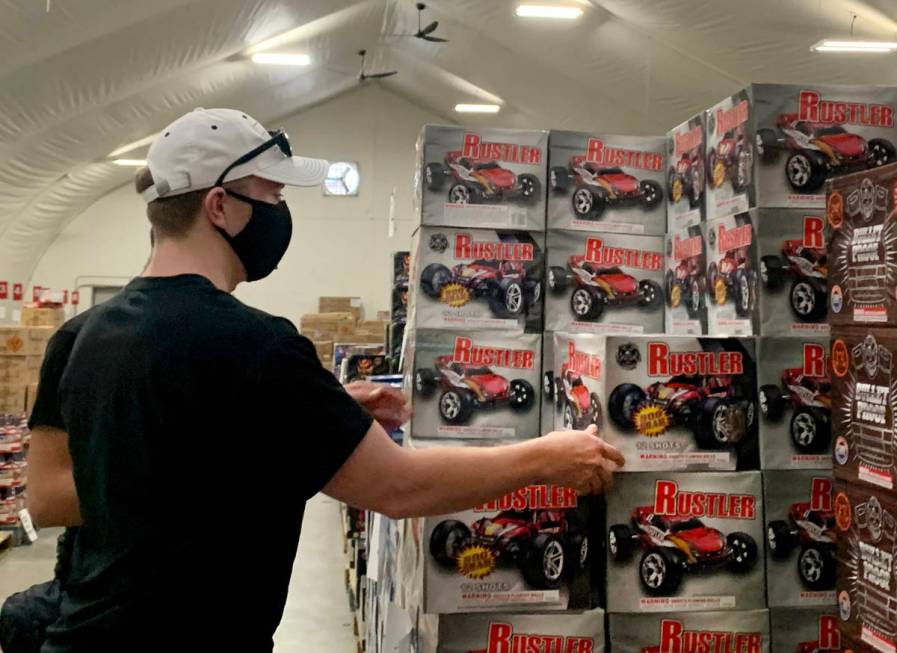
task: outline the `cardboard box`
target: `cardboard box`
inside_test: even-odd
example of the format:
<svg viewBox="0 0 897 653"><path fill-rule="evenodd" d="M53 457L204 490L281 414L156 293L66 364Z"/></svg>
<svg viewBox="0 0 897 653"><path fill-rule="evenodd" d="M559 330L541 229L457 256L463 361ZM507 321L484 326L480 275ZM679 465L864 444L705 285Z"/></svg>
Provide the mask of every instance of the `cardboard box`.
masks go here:
<svg viewBox="0 0 897 653"><path fill-rule="evenodd" d="M832 469L831 446L831 381L828 363L829 341L827 337L797 340L787 337L761 337L758 341L758 381L759 387L761 467L765 469Z"/></svg>
<svg viewBox="0 0 897 653"><path fill-rule="evenodd" d="M615 333L662 333L664 329L664 241L662 236L638 236L608 233L603 234L569 231L551 231L548 235L548 255L545 330L570 332Z"/></svg>
<svg viewBox="0 0 897 653"><path fill-rule="evenodd" d="M26 397L26 390L27 386L23 383L10 383L0 382L0 414L17 414L25 411Z"/></svg>
<svg viewBox="0 0 897 653"><path fill-rule="evenodd" d="M703 112L672 129L667 135L667 181L666 190L667 220L667 232L679 231L698 224L704 220L706 172L704 162L706 137L705 132L705 116Z"/></svg>
<svg viewBox="0 0 897 653"><path fill-rule="evenodd" d="M413 242L411 316L416 328L479 329L493 329L508 332L541 332L544 258L544 233L423 226L416 231Z"/></svg>
<svg viewBox="0 0 897 653"><path fill-rule="evenodd" d="M307 314L300 317L300 332L313 341L336 340L341 330L354 333L355 319L351 313L347 312Z"/></svg>
<svg viewBox="0 0 897 653"><path fill-rule="evenodd" d="M897 182L897 164L838 178L827 184L828 194L826 213L831 232L828 254L829 276L829 322L834 326L897 326L897 299L894 292L897 287L897 221L894 217Z"/></svg>
<svg viewBox="0 0 897 653"><path fill-rule="evenodd" d="M752 109L747 90L743 90L721 101L706 112L706 200L705 219L709 221L732 214L744 212L756 205L755 188L753 177L754 165L755 136L752 127Z"/></svg>
<svg viewBox="0 0 897 653"><path fill-rule="evenodd" d="M697 224L670 232L665 238L665 258L664 293L666 301L665 318L666 332L671 334L688 335L697 335L706 334L708 329L707 318L707 246L701 226Z"/></svg>
<svg viewBox="0 0 897 653"><path fill-rule="evenodd" d="M617 474L614 491L607 496L608 612L637 612L704 611L710 609L746 610L765 607L765 564L762 547L765 534L761 477L759 472L677 473Z"/></svg>
<svg viewBox="0 0 897 653"><path fill-rule="evenodd" d="M411 424L411 436L423 438L519 439L539 436L541 393L540 363L541 359L541 336L537 334L508 335L485 331L463 333L447 331L416 330L411 355L406 354L414 384L413 404L414 414Z"/></svg>
<svg viewBox="0 0 897 653"><path fill-rule="evenodd" d="M894 369L894 353L897 348L897 334L889 330L842 328L833 333L830 357L831 365L834 447L834 472L836 477L854 483L867 484L893 491L897 474L897 459L895 455L895 430L893 397L897 396L897 376Z"/></svg>
<svg viewBox="0 0 897 653"><path fill-rule="evenodd" d="M837 611L833 608L776 608L770 610L772 651L787 653L806 653L849 650L842 642L838 625Z"/></svg>
<svg viewBox="0 0 897 653"><path fill-rule="evenodd" d="M18 326L0 326L0 356L11 355L27 355L29 347L30 339L27 328Z"/></svg>
<svg viewBox="0 0 897 653"><path fill-rule="evenodd" d="M758 294L759 290L759 265L756 240L757 229L756 212L752 211L708 221L704 226L707 249L707 278L708 334L716 336L749 336L759 334Z"/></svg>
<svg viewBox="0 0 897 653"><path fill-rule="evenodd" d="M768 610L744 610L740 611L696 612L675 612L663 614L613 614L609 616L610 646L614 653L768 653L773 650L785 653L794 653L794 649L774 649L770 647L769 616Z"/></svg>
<svg viewBox="0 0 897 653"><path fill-rule="evenodd" d="M421 224L435 226L470 227L545 231L545 200L548 135L547 131L481 128L474 130L462 127L426 125L422 130L417 143L418 169L416 173L416 195L415 208L421 215Z"/></svg>
<svg viewBox="0 0 897 653"><path fill-rule="evenodd" d="M29 327L47 327L58 328L65 322L64 308L60 307L38 307L26 306L22 308L21 319L21 325Z"/></svg>
<svg viewBox="0 0 897 653"><path fill-rule="evenodd" d="M589 379L590 391L600 396L604 417L601 436L622 451L628 460L624 471L673 470L716 470L757 469L759 465L755 344L753 339L676 337L672 336L615 336L607 338L604 366L600 371L602 390ZM576 336L574 350L556 341L556 372L564 362L578 373L594 368L591 356L596 351ZM585 393L580 392L580 403L585 406Z"/></svg>
<svg viewBox="0 0 897 653"><path fill-rule="evenodd" d="M603 653L605 642L604 613L600 609L588 612L550 615L503 613L484 615L464 614L429 616L425 618L426 626L421 629L421 640L420 653L466 653L470 651L497 653L508 653L530 651L542 653Z"/></svg>
<svg viewBox="0 0 897 653"><path fill-rule="evenodd" d="M332 357L333 353L333 348L334 342L331 340L327 341L312 341L319 358L323 358Z"/></svg>
<svg viewBox="0 0 897 653"><path fill-rule="evenodd" d="M838 531L838 574L836 587L841 634L852 642L861 643L863 649L871 651L893 651L897 645L897 575L894 562L897 555L897 500L889 493L845 483L837 483L834 509Z"/></svg>
<svg viewBox="0 0 897 653"><path fill-rule="evenodd" d="M763 473L766 516L767 572L767 598L770 607L835 606L836 550L836 531L833 504L833 479L826 470L808 471L767 471Z"/></svg>
<svg viewBox="0 0 897 653"><path fill-rule="evenodd" d="M828 229L823 211L792 209L757 209L756 215L760 281L759 305L760 313L760 334L774 336L811 336L829 333L828 315Z"/></svg>
<svg viewBox="0 0 897 653"><path fill-rule="evenodd" d="M547 204L547 229L581 230L649 235L663 235L666 230L666 209L664 190L667 178L665 137L596 135L578 132L552 131L549 136L549 190Z"/></svg>
<svg viewBox="0 0 897 653"><path fill-rule="evenodd" d="M588 505L579 501L574 490L544 485L523 488L507 496L469 510L423 520L424 590L423 610L430 613L489 612L513 610L519 612L539 612L589 608L591 603L589 542L587 537Z"/></svg>
<svg viewBox="0 0 897 653"><path fill-rule="evenodd" d="M7 384L28 384L29 370L27 363L27 358L22 356L15 357L6 357L0 358L0 383Z"/></svg>
<svg viewBox="0 0 897 653"><path fill-rule="evenodd" d="M363 309L361 297L329 297L323 296L319 298L319 313L345 312L353 315L357 321L363 319Z"/></svg>

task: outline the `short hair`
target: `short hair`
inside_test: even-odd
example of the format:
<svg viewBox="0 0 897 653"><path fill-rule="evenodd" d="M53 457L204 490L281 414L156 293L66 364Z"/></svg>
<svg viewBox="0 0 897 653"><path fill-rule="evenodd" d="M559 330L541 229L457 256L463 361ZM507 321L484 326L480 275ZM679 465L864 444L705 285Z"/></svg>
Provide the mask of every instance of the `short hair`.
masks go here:
<svg viewBox="0 0 897 653"><path fill-rule="evenodd" d="M194 225L201 209L204 196L209 189L202 189L168 197L161 197L147 203L147 216L152 226L153 233L156 238L172 238L177 239L184 238ZM135 184L136 191L139 195L155 183L148 167L143 167L136 173Z"/></svg>

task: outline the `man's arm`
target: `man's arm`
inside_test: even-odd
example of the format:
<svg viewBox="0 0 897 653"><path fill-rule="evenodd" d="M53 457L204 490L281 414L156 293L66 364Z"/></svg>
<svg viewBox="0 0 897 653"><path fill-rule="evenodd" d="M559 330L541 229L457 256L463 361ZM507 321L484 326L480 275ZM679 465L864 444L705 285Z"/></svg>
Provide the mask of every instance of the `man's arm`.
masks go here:
<svg viewBox="0 0 897 653"><path fill-rule="evenodd" d="M468 509L530 484L547 483L572 487L582 494L595 493L610 489L613 470L625 463L619 451L598 438L594 426L584 432L576 431L557 433L512 445L489 447L436 447L425 449L410 449L401 447L392 442L376 421L354 451L323 490L327 495L360 508L373 510L394 518L443 514Z"/></svg>
<svg viewBox="0 0 897 653"><path fill-rule="evenodd" d="M74 481L71 458L68 443L68 434L60 429L44 426L37 426L32 429L30 446L28 456L28 489L26 495L27 508L34 522L41 527L68 526L77 526L81 524L80 508Z"/></svg>

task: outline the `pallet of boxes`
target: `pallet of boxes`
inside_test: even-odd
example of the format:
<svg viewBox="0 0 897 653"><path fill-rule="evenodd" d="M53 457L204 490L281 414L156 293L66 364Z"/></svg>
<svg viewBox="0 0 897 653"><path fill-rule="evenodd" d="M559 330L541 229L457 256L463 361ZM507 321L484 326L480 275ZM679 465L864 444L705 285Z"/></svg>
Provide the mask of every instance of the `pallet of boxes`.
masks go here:
<svg viewBox="0 0 897 653"><path fill-rule="evenodd" d="M837 526L837 608L844 645L855 651L890 653L897 649L897 445L894 408L897 401L897 371L894 359L897 343L897 164L840 177L827 183L826 218L832 233L828 254L830 277L828 305L832 327L830 361L832 380L833 456L836 483L833 515Z"/></svg>
<svg viewBox="0 0 897 653"><path fill-rule="evenodd" d="M26 458L30 435L27 426L27 419L36 398L40 369L49 339L64 320L63 309L56 305L39 304L23 307L20 325L0 326L0 540L10 537L14 546L27 542L19 520L19 512L25 508L25 494L27 487L27 473Z"/></svg>
<svg viewBox="0 0 897 653"><path fill-rule="evenodd" d="M422 220L412 241L404 372L414 411L405 447L490 446L536 437L541 434L542 350L548 138L547 132L426 126L418 142L417 206ZM403 522L397 569L401 582L396 594L419 652L549 650L587 652L604 650L604 614L593 600L592 565L596 555L589 550L589 506L566 487L532 486L457 513Z"/></svg>
<svg viewBox="0 0 897 653"><path fill-rule="evenodd" d="M384 319L372 320L365 320L361 299L357 297L319 297L319 313L306 314L300 317L300 332L313 342L322 365L339 377L343 361L356 354L385 355L388 320Z"/></svg>

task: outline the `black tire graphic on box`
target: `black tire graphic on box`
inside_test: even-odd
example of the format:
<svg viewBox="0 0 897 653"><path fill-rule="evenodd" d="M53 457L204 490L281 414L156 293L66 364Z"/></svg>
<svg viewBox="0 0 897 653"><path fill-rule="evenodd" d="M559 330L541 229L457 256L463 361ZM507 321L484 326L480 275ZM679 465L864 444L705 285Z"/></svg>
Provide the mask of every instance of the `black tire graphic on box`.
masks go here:
<svg viewBox="0 0 897 653"><path fill-rule="evenodd" d="M452 274L449 268L444 265L437 263L427 265L421 274L421 288L426 295L432 298L439 298L442 288L452 280Z"/></svg>
<svg viewBox="0 0 897 653"><path fill-rule="evenodd" d="M746 269L737 269L734 274L734 278L736 314L740 317L745 317L750 314L752 306L752 298L753 294L751 284L751 278Z"/></svg>
<svg viewBox="0 0 897 653"><path fill-rule="evenodd" d="M517 412L522 412L527 410L534 404L535 394L533 386L527 381L520 379L514 379L509 383L510 403L511 409Z"/></svg>
<svg viewBox="0 0 897 653"><path fill-rule="evenodd" d="M669 549L665 548L655 548L647 551L643 554L639 564L639 578L643 589L649 596L669 596L676 592L682 581L683 571L678 555Z"/></svg>
<svg viewBox="0 0 897 653"><path fill-rule="evenodd" d="M892 143L884 139L871 139L868 143L868 149L871 159L872 167L879 167L894 162L897 157L897 150Z"/></svg>
<svg viewBox="0 0 897 653"><path fill-rule="evenodd" d="M571 310L575 317L580 320L590 321L597 320L603 312L604 306L606 302L606 296L602 290L590 287L580 286L574 290L570 297L570 304Z"/></svg>
<svg viewBox="0 0 897 653"><path fill-rule="evenodd" d="M513 279L503 279L494 289L489 298L489 304L491 312L499 318L513 318L518 316L525 311L525 302L524 291L521 283Z"/></svg>
<svg viewBox="0 0 897 653"><path fill-rule="evenodd" d="M608 408L610 418L620 429L633 430L635 411L642 405L646 397L645 391L636 384L619 384L611 393L608 399Z"/></svg>
<svg viewBox="0 0 897 653"><path fill-rule="evenodd" d="M727 568L731 571L737 573L744 573L752 569L758 558L758 549L756 543L752 537L746 533L736 532L726 536L727 545L732 551L730 560L727 564Z"/></svg>
<svg viewBox="0 0 897 653"><path fill-rule="evenodd" d="M552 400L555 398L554 392L555 388L554 376L552 371L547 371L543 373L543 394L547 399Z"/></svg>
<svg viewBox="0 0 897 653"><path fill-rule="evenodd" d="M714 450L723 448L730 442L725 430L728 426L727 422L729 418L728 414L730 407L724 399L717 397L708 397L700 407L700 412L696 421L694 432L695 440L699 448L707 450Z"/></svg>
<svg viewBox="0 0 897 653"><path fill-rule="evenodd" d="M459 551L469 541L471 534L469 528L462 522L455 520L446 520L436 526L431 535L429 544L430 552L437 563L446 568L454 568Z"/></svg>
<svg viewBox="0 0 897 653"><path fill-rule="evenodd" d="M577 571L583 571L588 567L590 552L590 547L589 538L584 535L573 535L570 539L570 543L568 547L568 559L574 562Z"/></svg>
<svg viewBox="0 0 897 653"><path fill-rule="evenodd" d="M750 145L746 145L738 148L735 154L735 173L732 178L733 191L737 194L750 185L752 178L752 154Z"/></svg>
<svg viewBox="0 0 897 653"><path fill-rule="evenodd" d="M463 424L467 422L473 414L474 406L474 401L470 391L453 388L443 392L439 400L439 411L441 416L447 423L454 424Z"/></svg>
<svg viewBox="0 0 897 653"><path fill-rule="evenodd" d="M596 217L602 212L601 202L601 198L587 187L580 187L572 193L571 202L574 213L579 219L591 219Z"/></svg>
<svg viewBox="0 0 897 653"><path fill-rule="evenodd" d="M642 207L646 210L652 209L660 203L663 199L663 191L661 185L655 181L651 180L642 180L639 185L641 199L640 200Z"/></svg>
<svg viewBox="0 0 897 653"><path fill-rule="evenodd" d="M827 548L810 543L804 546L801 550L797 560L798 574L802 584L808 589L814 591L821 591L834 589L836 579L836 562L832 551Z"/></svg>
<svg viewBox="0 0 897 653"><path fill-rule="evenodd" d="M796 543L796 539L791 529L785 521L777 520L769 523L767 529L767 542L771 557L778 560L787 559L791 554Z"/></svg>
<svg viewBox="0 0 897 653"><path fill-rule="evenodd" d="M780 140L775 130L767 129L758 129L756 140L758 154L762 162L767 163L773 163L779 158L781 144Z"/></svg>
<svg viewBox="0 0 897 653"><path fill-rule="evenodd" d="M548 283L549 289L553 292L560 292L566 289L568 285L569 279L567 271L565 268L558 266L550 266L548 272Z"/></svg>
<svg viewBox="0 0 897 653"><path fill-rule="evenodd" d="M663 291L660 285L652 280L642 280L638 282L639 297L638 304L641 307L651 309L660 305L663 300Z"/></svg>
<svg viewBox="0 0 897 653"><path fill-rule="evenodd" d="M819 189L825 180L827 171L825 157L822 153L811 150L798 150L788 157L785 167L787 181L794 190L803 193L811 193Z"/></svg>
<svg viewBox="0 0 897 653"><path fill-rule="evenodd" d="M561 167L553 167L549 172L549 186L552 191L560 194L568 190L570 181L570 173L567 168Z"/></svg>
<svg viewBox="0 0 897 653"><path fill-rule="evenodd" d="M631 527L627 525L612 525L608 534L608 550L611 560L622 563L630 560L635 547L635 543Z"/></svg>
<svg viewBox="0 0 897 653"><path fill-rule="evenodd" d="M538 201L541 190L541 184L539 180L536 176L529 174L524 174L519 176L517 180L520 191L519 192L521 197L528 202L531 203Z"/></svg>
<svg viewBox="0 0 897 653"><path fill-rule="evenodd" d="M776 420L780 419L783 413L786 402L782 392L778 386L772 385L762 385L759 389L758 394L761 414L766 418L770 420Z"/></svg>
<svg viewBox="0 0 897 653"><path fill-rule="evenodd" d="M700 282L698 278L692 278L689 284L689 297L686 301L686 307L689 318L694 319L699 318L702 305L702 300L703 294L701 290Z"/></svg>
<svg viewBox="0 0 897 653"><path fill-rule="evenodd" d="M475 194L473 190L465 184L461 183L452 186L449 191L448 198L450 203L457 204L466 204L475 202Z"/></svg>
<svg viewBox="0 0 897 653"><path fill-rule="evenodd" d="M824 409L817 407L805 407L796 410L792 416L790 427L791 440L796 449L804 453L820 453L828 449L830 442L830 414Z"/></svg>
<svg viewBox="0 0 897 653"><path fill-rule="evenodd" d="M530 545L528 553L524 557L521 569L525 580L528 584L537 589L556 589L561 585L566 569L566 554L560 539L553 535L543 533L536 536Z"/></svg>
<svg viewBox="0 0 897 653"><path fill-rule="evenodd" d="M805 322L815 322L821 320L827 313L827 290L825 286L815 279L804 278L794 280L789 294L790 304L793 312L798 319Z"/></svg>
<svg viewBox="0 0 897 653"><path fill-rule="evenodd" d="M430 369L422 368L415 371L415 389L417 393L424 397L429 397L433 395L438 383L438 376L436 372Z"/></svg>
<svg viewBox="0 0 897 653"><path fill-rule="evenodd" d="M764 286L771 290L775 290L781 287L784 280L784 270L782 261L779 256L769 255L762 257L760 262L761 280Z"/></svg>
<svg viewBox="0 0 897 653"><path fill-rule="evenodd" d="M431 163L426 165L425 174L425 183L429 191L438 191L442 189L445 177L445 171L442 165L437 163Z"/></svg>

